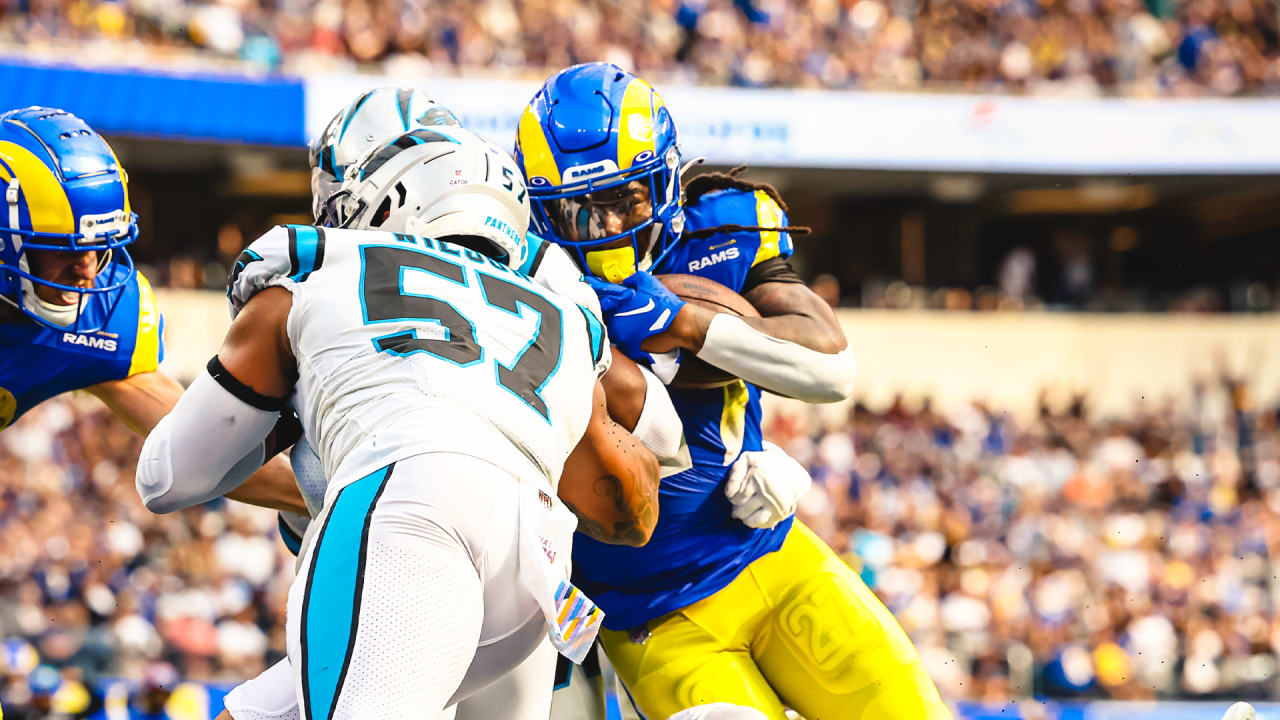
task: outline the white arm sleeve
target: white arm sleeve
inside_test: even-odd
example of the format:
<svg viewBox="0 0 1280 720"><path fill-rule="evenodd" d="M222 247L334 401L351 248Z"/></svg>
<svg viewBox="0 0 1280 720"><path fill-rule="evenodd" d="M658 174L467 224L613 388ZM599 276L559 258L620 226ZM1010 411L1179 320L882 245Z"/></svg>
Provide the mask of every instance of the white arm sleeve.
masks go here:
<svg viewBox="0 0 1280 720"><path fill-rule="evenodd" d="M136 488L146 507L154 513L167 513L209 501L235 489L264 463L264 440L276 423L279 413L254 407L229 392L206 371L201 374L182 396L175 407L148 435L139 458L136 476Z"/></svg>
<svg viewBox="0 0 1280 720"><path fill-rule="evenodd" d="M702 349L696 354L698 358L764 389L809 402L820 403L837 402L850 396L856 374L856 361L850 348L834 354L818 352L795 343L775 338L753 328L740 318L733 315L721 313L714 316L708 328Z"/></svg>
<svg viewBox="0 0 1280 720"><path fill-rule="evenodd" d="M692 467L691 459L684 436L682 422L663 384L652 372L641 366L639 370L646 380L645 402L632 434L647 448L652 451L659 461L661 477L667 477Z"/></svg>

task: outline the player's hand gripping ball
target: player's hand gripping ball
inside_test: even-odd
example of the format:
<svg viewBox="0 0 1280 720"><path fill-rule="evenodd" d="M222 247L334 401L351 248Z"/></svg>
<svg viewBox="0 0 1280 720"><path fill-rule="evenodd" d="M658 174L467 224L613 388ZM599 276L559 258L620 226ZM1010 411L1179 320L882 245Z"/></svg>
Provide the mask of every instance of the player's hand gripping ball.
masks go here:
<svg viewBox="0 0 1280 720"><path fill-rule="evenodd" d="M648 272L638 271L619 284L611 283L592 277L586 277L599 298L611 341L633 360L649 365L653 364L654 358L641 347L646 340L667 330L685 303Z"/></svg>
<svg viewBox="0 0 1280 720"><path fill-rule="evenodd" d="M656 277L667 288L686 303L713 311L748 318L757 318L761 315L744 297L718 282L701 276L689 274L664 274ZM678 371L673 380L667 383L673 387L702 389L722 387L738 380L734 374L720 369L696 357L693 352L681 350Z"/></svg>

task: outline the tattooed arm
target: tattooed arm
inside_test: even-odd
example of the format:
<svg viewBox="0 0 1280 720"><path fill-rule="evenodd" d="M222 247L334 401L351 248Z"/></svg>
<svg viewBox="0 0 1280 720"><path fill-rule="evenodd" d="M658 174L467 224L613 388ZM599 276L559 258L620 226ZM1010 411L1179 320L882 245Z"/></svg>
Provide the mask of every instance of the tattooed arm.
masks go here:
<svg viewBox="0 0 1280 720"><path fill-rule="evenodd" d="M579 519L579 531L597 540L608 543L641 546L647 543L657 522L659 470L656 458L633 436L609 417L603 388L597 382L593 402L593 414L586 433L568 458L558 488L558 495Z"/></svg>

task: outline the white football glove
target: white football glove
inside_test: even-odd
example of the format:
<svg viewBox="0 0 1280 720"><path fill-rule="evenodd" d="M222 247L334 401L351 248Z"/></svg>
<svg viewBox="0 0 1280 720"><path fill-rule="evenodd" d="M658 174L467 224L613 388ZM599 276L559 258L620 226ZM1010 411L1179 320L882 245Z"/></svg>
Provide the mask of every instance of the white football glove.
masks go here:
<svg viewBox="0 0 1280 720"><path fill-rule="evenodd" d="M795 513L798 501L811 487L811 477L803 466L779 447L766 441L761 451L743 452L732 467L724 491L733 507L732 516L750 527L760 529L771 528Z"/></svg>

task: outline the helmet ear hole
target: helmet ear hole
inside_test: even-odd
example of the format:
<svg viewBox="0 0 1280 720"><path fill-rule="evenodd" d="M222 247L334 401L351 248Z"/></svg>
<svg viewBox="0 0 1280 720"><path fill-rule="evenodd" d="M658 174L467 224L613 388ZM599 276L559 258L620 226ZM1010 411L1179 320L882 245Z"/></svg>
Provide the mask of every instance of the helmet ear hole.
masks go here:
<svg viewBox="0 0 1280 720"><path fill-rule="evenodd" d="M383 223L387 220L390 215L391 209L391 198L388 194L373 215L370 223L370 227L381 227Z"/></svg>

